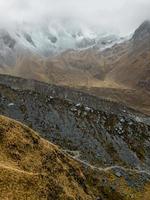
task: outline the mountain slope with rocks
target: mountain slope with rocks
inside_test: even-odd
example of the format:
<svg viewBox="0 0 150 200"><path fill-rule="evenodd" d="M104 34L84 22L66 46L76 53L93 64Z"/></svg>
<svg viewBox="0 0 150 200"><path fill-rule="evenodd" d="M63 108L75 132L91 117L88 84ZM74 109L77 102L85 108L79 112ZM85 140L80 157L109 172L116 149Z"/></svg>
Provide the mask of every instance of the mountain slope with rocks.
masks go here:
<svg viewBox="0 0 150 200"><path fill-rule="evenodd" d="M79 91L74 91L66 88L47 85L33 81L32 81L10 77L11 78L5 77L5 84L0 83L0 113L2 114L18 120L26 124L39 132L45 138L59 145L64 149L79 152L81 159L95 165L100 165L104 166L117 165L125 166L133 168L148 169L150 164L149 155L150 118L144 115L126 107L110 101L102 100ZM12 80L9 86L9 80Z"/></svg>
<svg viewBox="0 0 150 200"><path fill-rule="evenodd" d="M53 55L49 52L46 58L42 53L37 53L33 50L29 48L19 46L25 44L23 41L22 44L18 44L19 40L15 39L13 35L17 33L17 37L24 38L26 42L33 46L37 46L30 35L20 32L21 30L12 34L3 30L0 32L1 56L1 63L0 72L3 73L14 75L25 78L29 78L59 85L64 85L74 87L86 87L92 89L93 87L104 88L114 88L119 90L124 89L146 90L149 91L149 46L150 36L149 29L150 25L149 21L145 21L134 33L130 39L127 38L120 43L116 43L108 48L102 49L97 48L94 46L89 46L89 48L85 49L67 48ZM42 34L43 36L39 44L41 44L47 36ZM106 42L109 41L109 36ZM59 39L63 39L63 36ZM69 36L65 37L69 39Z"/></svg>
<svg viewBox="0 0 150 200"><path fill-rule="evenodd" d="M0 156L0 169L1 167L0 178L2 184L0 188L0 198L6 199L17 198L24 200L27 199L57 199L76 200L81 199L93 200L97 199L104 200L139 200L143 199L148 200L150 188L149 156L150 126L149 118L128 108L118 105L118 110L114 103L105 101L95 100L96 105L99 101L99 109L88 107L90 101L84 106L85 100L82 100L82 93L77 91L72 91L71 100L57 95L68 89L49 85L46 91L43 84L38 82L10 77L5 77L6 84L0 84L0 114L16 119L31 127L35 130L39 131L40 136L28 127L16 121L0 115L0 135L1 139L0 146L1 151ZM81 96L81 103L74 103L77 96ZM88 96L91 101L96 97ZM8 86L11 79L13 85ZM41 136L49 140L49 142L41 138ZM50 142L54 142L59 148Z"/></svg>
<svg viewBox="0 0 150 200"><path fill-rule="evenodd" d="M14 60L17 63L13 64L13 60L10 52L8 52L9 59L5 59L8 61L7 65L0 65L0 74L8 74L20 77L43 81L47 83L59 85L63 85L68 87L75 88L98 97L125 104L127 106L149 115L150 111L149 74L149 23L147 20L138 28L130 39L127 39L108 48L99 50L98 48L92 47L80 50L74 49L68 49L57 54L51 55L46 57L41 54L38 54L34 52L29 52L25 47L23 51L19 49L17 56ZM11 49L16 44L13 38L7 35L1 40ZM2 57L0 60L5 61ZM9 65L10 62L12 66Z"/></svg>
<svg viewBox="0 0 150 200"><path fill-rule="evenodd" d="M131 40L130 41L127 54L123 56L115 63L115 67L108 73L107 78L110 79L127 86L130 88L136 88L137 90L142 89L149 91L150 89L150 84L149 80L150 74L149 68L150 64L149 62L150 54L150 30L150 21L146 21L141 24L141 25L135 32Z"/></svg>

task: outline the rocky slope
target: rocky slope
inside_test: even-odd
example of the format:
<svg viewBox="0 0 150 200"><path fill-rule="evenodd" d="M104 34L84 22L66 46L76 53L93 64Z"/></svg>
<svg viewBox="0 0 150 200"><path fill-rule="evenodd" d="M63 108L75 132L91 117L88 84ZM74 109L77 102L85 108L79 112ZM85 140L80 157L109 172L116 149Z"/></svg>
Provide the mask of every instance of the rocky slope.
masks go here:
<svg viewBox="0 0 150 200"><path fill-rule="evenodd" d="M133 109L141 112L147 114L145 115L150 115L150 93L147 91L138 89L122 88L117 88L95 87L89 88L83 87L78 88L83 91L98 97L99 98L101 98L106 99L110 101L114 101L125 105L128 107L133 108Z"/></svg>
<svg viewBox="0 0 150 200"><path fill-rule="evenodd" d="M2 114L18 120L28 125L39 132L45 138L59 145L64 149L73 151L83 160L85 160L89 163L99 166L99 165L104 166L119 165L134 168L148 170L150 162L149 155L150 120L149 118L126 107L110 101L102 100L79 91L75 91L65 88L48 85L44 85L43 83L10 77L5 76L2 83L0 85L0 113Z"/></svg>
<svg viewBox="0 0 150 200"><path fill-rule="evenodd" d="M135 32L129 44L128 51L126 55L121 56L119 60L115 63L115 67L108 73L107 78L115 81L127 86L131 88L142 89L149 91L150 89L149 77L150 77L149 65L150 65L149 61L150 55L150 50L149 46L150 42L150 23L149 21L145 21Z"/></svg>
<svg viewBox="0 0 150 200"><path fill-rule="evenodd" d="M58 55L52 56L45 58L45 54L33 51L29 48L21 48L28 43L35 50L38 46L33 35L19 32L14 36L20 38L16 40L11 34L1 31L0 42L1 46L0 59L1 63L0 72L43 81L49 83L55 83L56 85L5 75L0 75L0 114L17 120L39 132L40 136L25 126L9 119L4 117L0 117L1 156L0 167L2 168L0 178L2 183L0 194L2 199L18 198L27 199L58 199L77 200L81 199L104 200L117 200L140 199L149 200L150 174L149 168L150 164L150 116L149 69L149 58L150 24L147 20L137 29L131 39L108 49L101 51L95 46L91 47L92 44L85 41L79 45L78 50L69 50ZM57 38L50 38L52 43L57 43ZM48 142L49 141L60 146L61 150L57 147ZM91 48L83 49L87 43ZM17 43L24 41L26 39L26 43ZM48 140L40 139L41 136ZM17 175L17 179L13 178Z"/></svg>

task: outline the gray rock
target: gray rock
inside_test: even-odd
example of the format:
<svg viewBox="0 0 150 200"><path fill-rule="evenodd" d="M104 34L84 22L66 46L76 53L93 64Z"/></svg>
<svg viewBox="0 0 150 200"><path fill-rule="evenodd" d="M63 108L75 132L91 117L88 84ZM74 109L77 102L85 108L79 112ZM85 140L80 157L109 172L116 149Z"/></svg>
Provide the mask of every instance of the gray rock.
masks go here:
<svg viewBox="0 0 150 200"><path fill-rule="evenodd" d="M120 178L122 176L120 172L116 172L115 175Z"/></svg>

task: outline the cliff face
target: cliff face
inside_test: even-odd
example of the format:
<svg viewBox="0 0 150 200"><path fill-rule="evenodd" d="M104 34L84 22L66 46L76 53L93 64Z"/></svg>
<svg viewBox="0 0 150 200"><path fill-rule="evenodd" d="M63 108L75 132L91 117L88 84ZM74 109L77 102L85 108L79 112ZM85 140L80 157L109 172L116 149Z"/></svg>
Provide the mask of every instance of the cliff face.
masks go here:
<svg viewBox="0 0 150 200"><path fill-rule="evenodd" d="M86 101L88 96L84 96L84 93L76 91L69 92L71 94L72 99L64 99L57 95L56 92L58 88L51 91L47 92L44 87L39 88L39 93L38 90L38 83L34 81L34 87L29 89L26 81L20 79L14 78L14 85L12 81L12 86L8 86L9 80L7 82L0 85L0 113L2 114L18 120L28 125L39 132L43 137L59 145L64 149L74 151L77 157L87 162L98 166L101 165L105 166L118 165L126 166L135 168L148 169L150 162L149 155L150 151L149 146L150 133L149 118L133 111L121 105L116 106L113 102L101 101L95 97L89 96L90 101ZM81 102L75 102L76 95L80 96ZM92 98L95 106L91 107ZM58 89L63 92L65 91L61 88ZM24 81L24 89L23 89L23 83ZM59 91L58 93L62 95Z"/></svg>

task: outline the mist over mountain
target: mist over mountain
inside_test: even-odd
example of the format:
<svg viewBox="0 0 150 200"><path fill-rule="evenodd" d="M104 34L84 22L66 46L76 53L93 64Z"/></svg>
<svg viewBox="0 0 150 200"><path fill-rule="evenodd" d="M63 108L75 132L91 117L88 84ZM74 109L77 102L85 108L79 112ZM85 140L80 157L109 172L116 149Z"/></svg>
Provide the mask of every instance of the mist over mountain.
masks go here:
<svg viewBox="0 0 150 200"><path fill-rule="evenodd" d="M100 0L83 0L79 1L67 0L58 1L50 0L42 0L44 1L36 0L28 1L10 0L9 2L2 0L0 3L0 22L1 26L7 26L12 27L18 24L29 23L32 27L36 25L40 26L40 25L56 23L65 26L63 25L71 21L71 27L68 26L68 30L74 26L78 28L87 28L95 29L101 31L108 31L115 32L119 33L123 35L127 35L132 32L146 19L150 19L149 8L150 10L150 2L147 0L135 0L131 1L127 0L115 0L111 1L107 0L106 1Z"/></svg>
<svg viewBox="0 0 150 200"><path fill-rule="evenodd" d="M76 49L81 50L91 47L102 49L113 46L116 43L122 41L123 37L131 36L137 27L145 20L150 19L149 8L150 10L150 2L147 0L142 1L138 0L131 1L127 0L116 0L112 1L106 0L107 1L97 0L80 1L66 0L59 1L49 0L42 0L44 1L36 0L28 1L11 0L7 2L3 0L0 3L0 42L2 59L1 64L12 65L9 60L14 60L14 56L15 52L23 52L23 54L29 50L39 55L46 56L71 49ZM8 35L12 43L14 40L14 49L13 53L9 48L4 47L8 41ZM6 63L4 58L7 54L10 55ZM5 41L3 45L3 37Z"/></svg>
<svg viewBox="0 0 150 200"><path fill-rule="evenodd" d="M47 25L36 25L32 27L31 25L26 23L18 25L10 29L6 27L0 30L0 39L1 51L9 52L10 55L10 50L17 51L18 53L18 49L30 50L30 51L40 55L48 56L53 54L57 54L61 52L65 51L69 49L75 49L82 50L87 48L92 47L99 49L109 47L116 43L121 41L123 39L117 35L108 32L93 30L92 28L83 26L76 26L71 24L71 22L66 23L62 24L62 23L57 21Z"/></svg>

